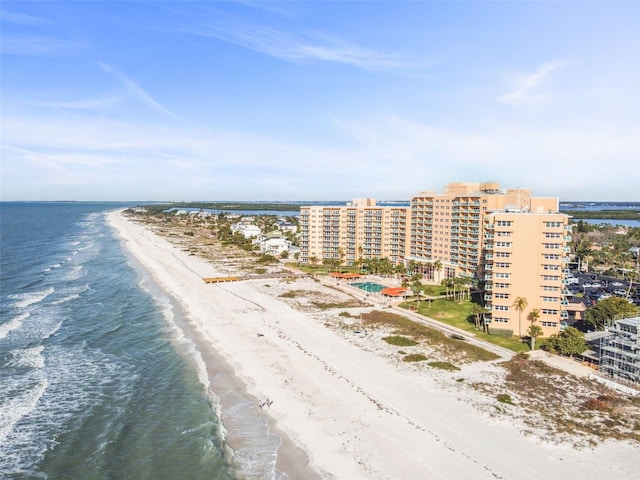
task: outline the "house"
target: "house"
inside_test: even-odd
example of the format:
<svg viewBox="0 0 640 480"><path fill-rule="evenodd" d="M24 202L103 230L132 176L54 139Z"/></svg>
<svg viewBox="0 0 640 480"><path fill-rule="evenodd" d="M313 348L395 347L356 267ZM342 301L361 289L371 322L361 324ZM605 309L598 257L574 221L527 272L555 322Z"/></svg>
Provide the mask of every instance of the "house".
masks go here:
<svg viewBox="0 0 640 480"><path fill-rule="evenodd" d="M288 251L291 244L291 242L284 237L280 231L274 231L264 235L258 236L254 243L259 244L261 252L276 257L281 255L283 251Z"/></svg>
<svg viewBox="0 0 640 480"><path fill-rule="evenodd" d="M232 225L230 230L234 233L240 233L246 238L258 237L262 232L258 226L241 222Z"/></svg>

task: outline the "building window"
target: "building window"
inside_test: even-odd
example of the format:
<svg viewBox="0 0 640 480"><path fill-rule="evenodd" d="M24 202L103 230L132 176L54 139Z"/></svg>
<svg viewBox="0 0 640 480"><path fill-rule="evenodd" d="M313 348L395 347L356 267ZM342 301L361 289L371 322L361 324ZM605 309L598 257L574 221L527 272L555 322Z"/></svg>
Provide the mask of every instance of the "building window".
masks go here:
<svg viewBox="0 0 640 480"><path fill-rule="evenodd" d="M552 309L544 309L543 307L542 312L542 314L547 315L556 315L558 314L558 310Z"/></svg>
<svg viewBox="0 0 640 480"><path fill-rule="evenodd" d="M494 305L494 310L499 311L509 311L509 306L503 305Z"/></svg>
<svg viewBox="0 0 640 480"><path fill-rule="evenodd" d="M505 227L509 227L512 225L512 221L503 220L499 220L496 222L497 226Z"/></svg>
<svg viewBox="0 0 640 480"><path fill-rule="evenodd" d="M548 281L559 281L560 279L560 277L559 276L547 275L543 275L543 280Z"/></svg>
<svg viewBox="0 0 640 480"><path fill-rule="evenodd" d="M500 232L496 232L496 236L499 237L510 237L512 233L513 232L507 231L498 231Z"/></svg>
<svg viewBox="0 0 640 480"><path fill-rule="evenodd" d="M493 317L492 320L493 322L500 323L508 323L509 321L509 319L508 318L500 317Z"/></svg>
<svg viewBox="0 0 640 480"><path fill-rule="evenodd" d="M559 298L558 297L548 296L543 296L542 299L545 302L558 302L559 300Z"/></svg>
<svg viewBox="0 0 640 480"><path fill-rule="evenodd" d="M558 325L557 322L554 322L544 321L540 323L545 327L550 327L557 328Z"/></svg>

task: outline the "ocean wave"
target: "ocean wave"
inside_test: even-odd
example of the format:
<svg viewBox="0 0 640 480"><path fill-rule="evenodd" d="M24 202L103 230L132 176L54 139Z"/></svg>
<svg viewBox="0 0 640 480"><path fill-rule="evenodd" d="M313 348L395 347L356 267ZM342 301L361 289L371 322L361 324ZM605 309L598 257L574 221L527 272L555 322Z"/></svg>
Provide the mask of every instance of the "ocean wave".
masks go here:
<svg viewBox="0 0 640 480"><path fill-rule="evenodd" d="M5 441L14 427L20 420L28 415L35 410L37 404L47 388L48 384L45 378L41 378L30 388L19 392L13 392L13 395L3 394L0 398L3 401L0 405L0 446L6 445ZM4 449L0 447L0 453ZM0 458L4 458L1 454ZM4 385L6 387L11 385ZM0 466L2 461L0 459Z"/></svg>
<svg viewBox="0 0 640 480"><path fill-rule="evenodd" d="M46 289L34 292L16 294L12 294L7 297L18 301L12 304L13 307L18 308L25 308L36 303L40 302L53 293L54 293L55 289L54 287L50 287Z"/></svg>
<svg viewBox="0 0 640 480"><path fill-rule="evenodd" d="M43 354L44 346L40 345L40 346L18 350L12 352L12 358L6 363L6 367L14 368L19 367L37 368L35 369L43 368L45 364Z"/></svg>
<svg viewBox="0 0 640 480"><path fill-rule="evenodd" d="M0 395L0 398L10 398L0 406L0 478L11 472L22 472L28 479L38 475L38 466L46 453L58 443L58 439L65 431L75 431L100 404L112 411L110 418L117 419L118 413L131 398L131 385L138 379L120 359L95 350L87 351L80 348L70 351L60 347L47 348L47 361L44 369L36 370L41 378L39 383L26 384L23 376L17 377L13 391L22 391L19 395L9 393ZM32 357L37 350L25 354Z"/></svg>
<svg viewBox="0 0 640 480"><path fill-rule="evenodd" d="M0 324L0 339L4 338L11 332L17 329L22 325L24 320L30 316L30 312L24 312L14 317L10 320L4 324Z"/></svg>
<svg viewBox="0 0 640 480"><path fill-rule="evenodd" d="M59 305L67 302L73 300L80 298L80 294L79 293L75 293L67 296L63 297L58 300L51 302L51 305Z"/></svg>

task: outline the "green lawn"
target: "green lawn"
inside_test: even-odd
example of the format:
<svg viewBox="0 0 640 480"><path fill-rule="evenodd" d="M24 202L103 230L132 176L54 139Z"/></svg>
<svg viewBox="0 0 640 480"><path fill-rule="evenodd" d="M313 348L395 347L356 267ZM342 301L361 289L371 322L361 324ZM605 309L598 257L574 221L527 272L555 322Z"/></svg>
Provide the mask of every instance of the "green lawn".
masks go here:
<svg viewBox="0 0 640 480"><path fill-rule="evenodd" d="M524 352L529 351L528 345L515 336L511 337L503 337L495 335L491 335L477 330L473 319L469 320L471 313L472 305L471 301L467 300L461 302L444 299L438 299L430 302L422 300L415 311L420 314L472 333L478 338L511 350L515 352ZM416 302L405 302L399 306L405 308L416 307ZM544 343L544 339L537 339L536 344L536 349Z"/></svg>

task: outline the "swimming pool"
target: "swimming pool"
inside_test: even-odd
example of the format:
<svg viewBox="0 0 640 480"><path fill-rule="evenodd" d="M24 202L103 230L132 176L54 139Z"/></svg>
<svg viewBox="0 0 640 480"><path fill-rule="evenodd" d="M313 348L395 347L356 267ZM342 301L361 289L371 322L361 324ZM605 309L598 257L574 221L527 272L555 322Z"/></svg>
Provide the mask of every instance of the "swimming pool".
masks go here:
<svg viewBox="0 0 640 480"><path fill-rule="evenodd" d="M385 288L386 288L386 286L379 284L371 282L362 282L358 283L352 283L351 285L365 291L369 293L375 293L379 292Z"/></svg>

